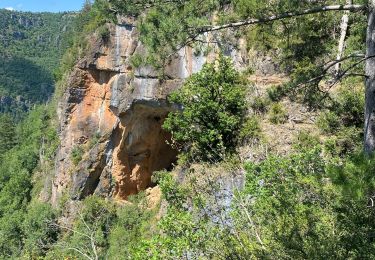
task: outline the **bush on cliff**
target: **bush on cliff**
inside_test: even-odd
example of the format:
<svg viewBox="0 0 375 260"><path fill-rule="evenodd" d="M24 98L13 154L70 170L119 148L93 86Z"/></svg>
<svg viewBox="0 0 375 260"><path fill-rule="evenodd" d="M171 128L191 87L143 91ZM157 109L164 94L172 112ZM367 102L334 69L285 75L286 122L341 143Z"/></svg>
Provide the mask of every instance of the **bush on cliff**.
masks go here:
<svg viewBox="0 0 375 260"><path fill-rule="evenodd" d="M337 163L337 159L328 162L322 155L322 148L318 145L286 156L272 155L260 163L247 163L244 168L245 176L243 189L230 189L225 183L226 178L232 183L232 177L237 171L244 171L239 164L235 167L226 167L222 164L211 165L205 164L200 168L188 172L183 183L178 183L168 172L160 173L159 183L167 204L164 214L158 223L159 232L139 243L136 251L132 252L131 259L141 252L144 258L167 259L340 259L374 259L375 246L373 235L375 230L373 200L375 160L371 159L360 154L346 158Z"/></svg>
<svg viewBox="0 0 375 260"><path fill-rule="evenodd" d="M203 67L202 71L191 76L180 90L176 91L170 96L169 101L177 104L181 106L181 110L170 113L164 123L163 127L172 133L173 144L182 145L185 158L189 160L214 161L220 160L227 154L233 151L237 143L240 129L243 123L246 105L245 98L245 85L239 74L234 68L230 60L221 56L215 63L207 64Z"/></svg>

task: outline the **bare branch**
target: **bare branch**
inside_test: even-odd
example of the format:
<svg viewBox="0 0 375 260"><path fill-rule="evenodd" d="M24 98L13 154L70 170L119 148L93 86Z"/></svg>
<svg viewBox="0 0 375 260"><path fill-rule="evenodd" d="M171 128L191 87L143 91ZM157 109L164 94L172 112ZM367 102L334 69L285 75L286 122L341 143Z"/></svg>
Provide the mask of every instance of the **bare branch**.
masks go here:
<svg viewBox="0 0 375 260"><path fill-rule="evenodd" d="M86 237L90 239L90 236L84 233L78 231L67 226L56 224L52 224L59 228L67 230L80 235Z"/></svg>
<svg viewBox="0 0 375 260"><path fill-rule="evenodd" d="M240 193L236 194L240 197L235 196L234 195L234 199L238 202L246 216L248 220L250 225L253 229L255 233L255 236L259 244L261 245L262 249L265 249L265 247L260 235L254 222L252 219L252 218L243 201L241 196L240 195Z"/></svg>
<svg viewBox="0 0 375 260"><path fill-rule="evenodd" d="M321 80L325 77L329 69L336 65L337 64L349 59L358 58L363 58L366 56L363 54L351 54L353 55L349 55L338 60L334 60L329 62L324 65L322 73L318 76L308 80L308 81L298 84L300 85L305 85L316 81ZM340 76L338 75L337 75L335 76Z"/></svg>
<svg viewBox="0 0 375 260"><path fill-rule="evenodd" d="M79 216L81 220L88 230L89 231L91 232L91 229L90 228L84 219L83 214L82 216L81 212L78 212Z"/></svg>
<svg viewBox="0 0 375 260"><path fill-rule="evenodd" d="M363 10L367 7L364 5L358 5L352 4L350 5L336 5L317 7L295 12L288 12L267 17L261 18L255 18L249 19L242 21L215 26L205 26L199 29L199 33L209 32L221 30L229 28L236 28L251 25L265 23L284 19L289 18L301 16L310 14L326 12L331 11L344 11L344 10L353 12Z"/></svg>
<svg viewBox="0 0 375 260"><path fill-rule="evenodd" d="M355 68L363 62L369 59L375 58L375 55L371 55L373 56L370 56L363 58L357 62L348 67L346 70L341 73L336 77L334 82L329 85L328 89L332 88L335 85L339 82L344 78L345 78L349 76L359 76L359 74L351 73L349 74L350 71ZM362 75L361 73L361 76L363 76L367 77L367 75Z"/></svg>
<svg viewBox="0 0 375 260"><path fill-rule="evenodd" d="M56 244L55 247L58 247L63 249L64 250L72 250L77 252L84 257L90 260L94 260L95 259L91 257L87 254L81 250L75 247L72 247L61 244Z"/></svg>

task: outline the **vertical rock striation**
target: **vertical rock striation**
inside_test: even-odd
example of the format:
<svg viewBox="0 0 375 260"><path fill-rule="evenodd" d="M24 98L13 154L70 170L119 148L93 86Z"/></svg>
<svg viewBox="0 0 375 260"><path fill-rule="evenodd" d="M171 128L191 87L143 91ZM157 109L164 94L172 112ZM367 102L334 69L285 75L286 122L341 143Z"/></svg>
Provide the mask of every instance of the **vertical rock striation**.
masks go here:
<svg viewBox="0 0 375 260"><path fill-rule="evenodd" d="M145 49L139 41L134 21L122 17L118 25L108 25L111 34L107 40L90 37L90 51L75 67L71 73L65 91L58 108L61 144L56 157L55 172L52 190L52 203L56 204L64 193L68 193L72 199L82 199L89 195L94 194L125 200L130 194L135 194L152 186L151 175L155 171L171 167L178 153L167 144L171 137L161 126L168 113L175 109L167 101L167 96L174 90L180 87L185 79L202 68L207 59L215 58L213 51L207 56L195 53L191 47L185 47L172 57L164 70L164 80L160 79L157 72L150 66L133 67L131 62L132 56L145 54ZM210 44L206 49L220 48L226 56L231 56L237 69L246 69L247 58L246 53L246 43L241 39L233 44L217 44L220 35L206 35L207 38L215 38L215 44ZM72 158L73 151L81 151L82 159L76 166Z"/></svg>
<svg viewBox="0 0 375 260"><path fill-rule="evenodd" d="M133 54L143 54L145 49L138 40L138 34L132 22L115 25L110 25L110 38L105 42L101 40L91 40L91 52L79 62L70 75L65 93L59 105L58 113L60 122L60 132L61 142L56 159L55 174L52 191L52 201L55 205L64 192L68 192L76 200L95 193L123 200L130 194L134 194L152 185L151 180L152 172L170 167L176 157L176 152L165 142L170 139L170 135L161 128L164 119L173 108L167 103L166 98L170 92L181 86L184 79L193 73L199 71L207 59L203 55L195 56L190 48L185 48L173 57L165 70L168 80L160 80L154 70L147 66L133 68L130 61ZM71 153L78 146L83 147L83 158L78 165L73 165ZM95 138L99 140L91 144Z"/></svg>

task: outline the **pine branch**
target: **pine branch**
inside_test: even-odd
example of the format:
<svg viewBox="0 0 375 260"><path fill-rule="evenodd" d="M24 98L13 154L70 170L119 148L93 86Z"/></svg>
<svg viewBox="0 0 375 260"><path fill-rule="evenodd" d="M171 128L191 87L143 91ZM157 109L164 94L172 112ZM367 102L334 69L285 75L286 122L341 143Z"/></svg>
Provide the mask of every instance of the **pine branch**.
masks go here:
<svg viewBox="0 0 375 260"><path fill-rule="evenodd" d="M344 10L353 12L362 10L366 9L366 5L358 5L353 4L349 5L336 5L317 7L312 8L300 11L293 11L262 18L254 18L241 21L222 25L214 26L206 26L202 27L197 31L201 34L207 32L217 31L229 28L236 28L251 25L265 23L284 19L289 18L324 12L333 11L344 11Z"/></svg>

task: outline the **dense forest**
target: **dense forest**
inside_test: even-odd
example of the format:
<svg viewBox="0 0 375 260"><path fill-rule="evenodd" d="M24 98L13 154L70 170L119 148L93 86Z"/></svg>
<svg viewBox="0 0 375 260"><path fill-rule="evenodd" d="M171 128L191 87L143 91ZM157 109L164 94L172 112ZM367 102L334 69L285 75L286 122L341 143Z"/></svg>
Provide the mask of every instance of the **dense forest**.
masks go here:
<svg viewBox="0 0 375 260"><path fill-rule="evenodd" d="M52 97L54 89L54 72L59 68L59 61L69 45L69 35L75 15L74 13L62 13L58 14L48 13L31 13L10 11L3 9L0 12L0 55L1 59L0 74L0 94L1 98L0 107L0 112L13 114L14 117L18 118L22 116L23 112L30 108L33 104L45 102Z"/></svg>
<svg viewBox="0 0 375 260"><path fill-rule="evenodd" d="M40 103L55 95L47 104L36 105L16 124L14 120L15 107L2 108L0 120L0 259L302 259L375 259L375 162L373 155L374 118L375 40L372 36L375 28L375 1L243 0L159 0L97 0L93 3L87 1L79 14L28 14L0 10L0 94L14 98L20 96L31 103ZM132 67L151 67L157 72L151 78L162 82L169 79L164 70L171 56L187 46L196 53L215 57L197 72L186 79L181 87L168 96L167 101L180 109L171 109L161 127L171 135L169 144L179 153L173 168L153 172L152 183L161 190L161 198L153 204L146 190L130 196L123 202L108 196L91 195L78 200L67 190L56 206L50 203L46 181L53 182L57 150L62 139L57 116L58 104L70 87L69 77L78 63L89 54L96 39L109 49L110 28L122 18L136 19L136 27L145 51L132 57ZM72 179L79 164L90 159L91 153L105 136L96 136L85 143L77 145L69 156L73 163ZM223 43L246 41L246 53L256 61L244 67L236 67ZM272 59L272 73L261 75L259 66ZM218 48L206 48L209 41L216 43Z"/></svg>

